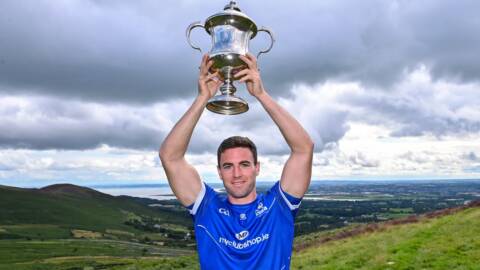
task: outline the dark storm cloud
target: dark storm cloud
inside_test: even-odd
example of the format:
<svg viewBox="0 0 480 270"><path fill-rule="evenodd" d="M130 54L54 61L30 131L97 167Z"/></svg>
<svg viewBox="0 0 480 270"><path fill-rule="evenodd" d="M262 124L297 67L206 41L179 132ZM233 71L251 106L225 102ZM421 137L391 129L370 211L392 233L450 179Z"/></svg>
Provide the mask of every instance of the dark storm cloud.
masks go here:
<svg viewBox="0 0 480 270"><path fill-rule="evenodd" d="M198 64L189 62L193 54L182 39L186 21L174 15L182 8L176 1L154 3L146 1L137 7L116 2L88 1L1 1L0 6L0 84L4 93L31 93L105 101L146 102L157 101L162 98L194 93L195 81L187 80L193 78ZM178 10L172 10L170 6L174 6Z"/></svg>
<svg viewBox="0 0 480 270"><path fill-rule="evenodd" d="M478 81L480 72L480 35L480 21L476 18L480 5L478 1L400 1L313 1L292 3L287 1L262 3L263 8L259 8L253 4L247 5L252 17L257 18L275 30L279 39L273 52L260 60L266 74L265 81L275 89L288 89L293 82L315 83L330 79L350 81L357 81L370 86L379 86L386 89L403 77L404 73L415 69L420 64L427 65L435 79L444 78L462 81Z"/></svg>
<svg viewBox="0 0 480 270"><path fill-rule="evenodd" d="M164 128L169 121L159 116L155 117L155 110L151 108L137 108L121 106L104 106L97 104L89 104L77 102L64 102L57 99L35 98L26 99L14 98L0 98L0 144L0 148L29 149L35 149L39 150L52 149L82 150L96 148L103 144L107 144L111 146L135 149L147 149L156 151L165 133Z"/></svg>
<svg viewBox="0 0 480 270"><path fill-rule="evenodd" d="M186 44L184 33L186 26L191 22L205 19L222 8L227 1L45 1L7 1L0 2L0 83L2 92L11 94L32 93L90 100L148 103L170 98L194 95L196 88L196 72L200 55ZM387 86L399 79L405 70L411 70L421 62L430 68L434 76L459 80L478 80L480 72L480 23L476 14L480 7L480 2L476 1L377 1L275 1L239 2L242 9L260 25L268 26L276 32L277 42L272 52L259 58L266 86L275 94L285 93L295 82L316 83L327 79L354 80L367 84ZM267 37L260 33L252 42L252 52L268 45ZM205 48L209 47L207 34L199 31L192 36Z"/></svg>

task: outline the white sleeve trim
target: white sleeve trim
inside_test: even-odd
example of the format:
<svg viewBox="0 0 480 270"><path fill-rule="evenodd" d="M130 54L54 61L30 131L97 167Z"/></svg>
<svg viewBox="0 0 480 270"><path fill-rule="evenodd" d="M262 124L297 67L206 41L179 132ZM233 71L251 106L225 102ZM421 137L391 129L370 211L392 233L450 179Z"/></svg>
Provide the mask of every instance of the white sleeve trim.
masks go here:
<svg viewBox="0 0 480 270"><path fill-rule="evenodd" d="M287 198L281 188L281 183L278 184L279 190L279 191L282 197L287 204L290 210L292 211L298 209L300 206L301 202L295 205L292 204Z"/></svg>
<svg viewBox="0 0 480 270"><path fill-rule="evenodd" d="M201 185L201 189L197 197L191 210L189 210L190 214L195 215L205 195L206 190L205 185L205 184L202 180Z"/></svg>

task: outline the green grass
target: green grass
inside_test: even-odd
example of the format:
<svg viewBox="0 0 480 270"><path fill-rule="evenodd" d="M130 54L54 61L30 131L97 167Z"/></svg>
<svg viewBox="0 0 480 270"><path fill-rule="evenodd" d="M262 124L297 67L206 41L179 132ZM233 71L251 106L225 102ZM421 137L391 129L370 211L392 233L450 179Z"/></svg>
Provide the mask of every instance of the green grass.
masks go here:
<svg viewBox="0 0 480 270"><path fill-rule="evenodd" d="M178 231L187 232L192 220L189 217L141 205L131 199L115 197L80 187L76 187L77 192L65 193L49 193L38 190L11 188L0 186L0 228L8 232L0 231L0 239L15 238L54 239L69 238L72 229L86 230L104 233L108 230L124 231L138 235L144 234L143 232L125 224L126 221L135 217L146 216L157 221L164 226L174 228Z"/></svg>
<svg viewBox="0 0 480 270"><path fill-rule="evenodd" d="M196 269L198 263L194 256L193 248L176 248L178 240L166 237L164 233L157 233L128 226L124 222L134 217L145 217L152 222L170 229L169 233L176 231L186 233L191 220L188 216L179 215L174 212L151 208L140 204L130 198L118 198L80 187L69 186L64 190L46 192L41 190L13 188L0 186L0 269L46 269L50 270L63 269L73 270L102 269ZM73 239L71 232L75 229L102 235L102 239L95 240ZM170 246L161 246L162 243Z"/></svg>
<svg viewBox="0 0 480 270"><path fill-rule="evenodd" d="M456 214L435 219L423 221L418 223L391 227L385 231L363 235L348 239L330 242L319 247L311 248L293 255L292 269L370 269L437 269L441 270L448 269L480 269L480 209L472 208Z"/></svg>
<svg viewBox="0 0 480 270"><path fill-rule="evenodd" d="M4 265L0 264L0 270L85 270L168 270L181 269L188 270L195 270L199 269L198 260L197 256L185 256L173 258L147 257L134 257L128 258L120 257L98 256L86 256L84 257L63 257L33 262L14 264L16 265Z"/></svg>
<svg viewBox="0 0 480 270"><path fill-rule="evenodd" d="M75 196L60 194L47 194L35 191L27 190L12 190L0 189L0 224L5 225L30 224L53 224L61 226L66 226L75 225L76 228L83 229L90 229L98 231L102 231L109 228L115 228L132 231L132 228L122 223L128 219L128 212L132 212L154 216L160 216L154 211L140 205L121 198L117 198L109 196L95 196L89 197Z"/></svg>
<svg viewBox="0 0 480 270"><path fill-rule="evenodd" d="M181 262L191 260L196 263L196 260L188 258L193 257L194 251L127 242L107 240L59 240L31 241L9 240L0 240L0 269L78 269L73 267L84 267L91 266L98 267L92 269L131 269L124 267L137 266L153 267L161 265L187 264ZM180 256L190 256L184 258Z"/></svg>
<svg viewBox="0 0 480 270"><path fill-rule="evenodd" d="M20 238L43 239L62 239L70 237L70 228L67 228L56 225L34 224L30 224L26 225L0 225L0 238L1 240L3 235L14 235Z"/></svg>

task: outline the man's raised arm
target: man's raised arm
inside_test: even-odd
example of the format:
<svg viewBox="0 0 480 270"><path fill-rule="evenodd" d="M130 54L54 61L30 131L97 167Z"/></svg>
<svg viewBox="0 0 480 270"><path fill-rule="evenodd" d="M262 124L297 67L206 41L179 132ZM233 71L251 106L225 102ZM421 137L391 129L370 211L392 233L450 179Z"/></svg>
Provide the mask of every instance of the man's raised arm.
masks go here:
<svg viewBox="0 0 480 270"><path fill-rule="evenodd" d="M208 62L208 56L204 55L201 63L198 84L199 94L191 106L173 128L165 139L160 148L159 155L171 188L177 198L183 205L188 206L194 203L197 196L201 189L201 181L198 173L193 166L188 163L185 158L185 154L194 129L209 99L214 96L219 87L222 83L216 79L217 74L209 74L208 71L213 62Z"/></svg>
<svg viewBox="0 0 480 270"><path fill-rule="evenodd" d="M248 69L243 70L235 75L240 78L239 82L246 82L247 88L251 95L257 98L269 115L279 128L291 150L291 154L284 167L281 178L281 186L284 191L296 197L302 197L308 189L310 183L311 175L314 144L310 137L297 120L292 117L289 113L270 97L263 87L260 75L258 71L256 58L252 55L248 53L246 57L241 56L242 60L247 63Z"/></svg>

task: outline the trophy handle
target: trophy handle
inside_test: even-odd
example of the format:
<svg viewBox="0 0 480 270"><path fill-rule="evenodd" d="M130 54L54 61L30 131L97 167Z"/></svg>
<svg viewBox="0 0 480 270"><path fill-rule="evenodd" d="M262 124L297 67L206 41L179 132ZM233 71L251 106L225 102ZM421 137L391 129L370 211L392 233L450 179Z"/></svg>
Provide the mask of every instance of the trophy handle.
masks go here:
<svg viewBox="0 0 480 270"><path fill-rule="evenodd" d="M257 32L264 32L268 33L271 39L271 43L269 47L265 50L260 51L257 55L257 59L261 54L269 52L272 48L275 42L275 39L272 31L269 29L265 27L261 27Z"/></svg>
<svg viewBox="0 0 480 270"><path fill-rule="evenodd" d="M205 29L205 28L201 23L200 21L196 21L198 22L194 22L189 25L186 30L186 36L188 44L194 49L198 50L202 53L203 53L200 47L198 47L192 44L190 37L191 31L195 28L200 27Z"/></svg>

